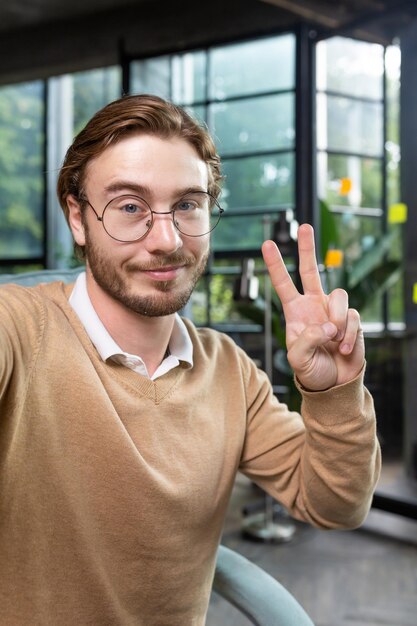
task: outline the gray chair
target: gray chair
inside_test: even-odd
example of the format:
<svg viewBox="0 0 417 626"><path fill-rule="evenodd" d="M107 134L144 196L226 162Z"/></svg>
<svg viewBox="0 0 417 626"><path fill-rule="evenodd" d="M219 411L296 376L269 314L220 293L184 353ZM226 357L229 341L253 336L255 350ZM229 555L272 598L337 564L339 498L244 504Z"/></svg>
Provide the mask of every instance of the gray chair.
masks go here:
<svg viewBox="0 0 417 626"><path fill-rule="evenodd" d="M291 594L278 582L261 568L236 552L220 544L218 549L215 574L213 585L213 590L237 608L254 624L260 626L314 626L312 621ZM64 269L35 271L18 274L0 274L0 283L14 283L26 286L31 286L44 282L59 280L66 282L72 282L83 268L79 267L74 269Z"/></svg>
<svg viewBox="0 0 417 626"><path fill-rule="evenodd" d="M0 283L15 283L24 286L33 286L40 283L47 282L51 282L61 280L67 283L74 282L77 276L84 269L82 266L71 269L38 270L17 274L0 274Z"/></svg>
<svg viewBox="0 0 417 626"><path fill-rule="evenodd" d="M314 626L311 620L297 601L280 583L261 568L235 551L221 545L218 549L215 575L213 585L213 590L241 611L252 623L258 626Z"/></svg>

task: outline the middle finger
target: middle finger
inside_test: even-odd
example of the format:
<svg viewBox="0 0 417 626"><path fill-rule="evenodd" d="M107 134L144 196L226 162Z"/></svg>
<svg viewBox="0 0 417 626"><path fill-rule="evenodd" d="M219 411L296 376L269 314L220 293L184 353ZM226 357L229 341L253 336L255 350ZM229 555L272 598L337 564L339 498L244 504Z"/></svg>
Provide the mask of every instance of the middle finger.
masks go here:
<svg viewBox="0 0 417 626"><path fill-rule="evenodd" d="M316 257L314 237L314 229L308 224L304 224L299 227L298 232L299 267L300 276L303 287L304 293L317 295L323 293Z"/></svg>

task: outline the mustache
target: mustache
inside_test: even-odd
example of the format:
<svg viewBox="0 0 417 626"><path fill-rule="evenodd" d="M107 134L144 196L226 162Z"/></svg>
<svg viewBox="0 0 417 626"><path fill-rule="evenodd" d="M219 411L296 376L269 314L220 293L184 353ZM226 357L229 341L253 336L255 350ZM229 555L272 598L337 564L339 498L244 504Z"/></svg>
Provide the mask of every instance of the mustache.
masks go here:
<svg viewBox="0 0 417 626"><path fill-rule="evenodd" d="M186 266L190 266L196 264L196 258L193 256L189 256L179 253L172 253L174 254L155 257L153 261L140 263L132 262L126 264L125 268L127 272L148 271L155 271L163 269L167 267Z"/></svg>

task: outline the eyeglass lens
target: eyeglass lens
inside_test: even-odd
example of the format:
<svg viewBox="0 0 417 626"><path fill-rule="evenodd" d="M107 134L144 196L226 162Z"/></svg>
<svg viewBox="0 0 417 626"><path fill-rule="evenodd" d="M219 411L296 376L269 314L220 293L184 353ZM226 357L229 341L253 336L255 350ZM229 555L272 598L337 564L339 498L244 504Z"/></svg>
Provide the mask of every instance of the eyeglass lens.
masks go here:
<svg viewBox="0 0 417 626"><path fill-rule="evenodd" d="M137 240L146 235L152 225L154 217L151 209L145 200L137 196L124 195L111 200L103 212L103 225L108 234L118 240L127 242ZM175 205L172 213L175 226L183 234L190 236L201 236L208 233L215 228L220 218L221 210L210 194L203 192L193 192L181 198Z"/></svg>

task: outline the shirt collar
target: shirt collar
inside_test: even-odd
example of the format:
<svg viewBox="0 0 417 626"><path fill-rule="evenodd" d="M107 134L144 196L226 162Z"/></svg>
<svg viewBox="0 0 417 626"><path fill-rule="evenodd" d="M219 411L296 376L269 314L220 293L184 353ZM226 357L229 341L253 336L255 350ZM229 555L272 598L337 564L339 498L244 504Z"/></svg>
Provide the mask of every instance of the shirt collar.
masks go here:
<svg viewBox="0 0 417 626"><path fill-rule="evenodd" d="M77 278L69 300L70 304L79 318L92 342L103 360L113 359L141 373L143 368L147 374L143 361L139 355L132 355L124 352L113 339L101 321L94 308L89 297L86 284L86 273L82 272ZM193 345L187 329L182 319L176 313L169 345L169 355L163 361L152 377L154 379L179 364L181 360L193 366ZM144 365L138 367L138 360Z"/></svg>

